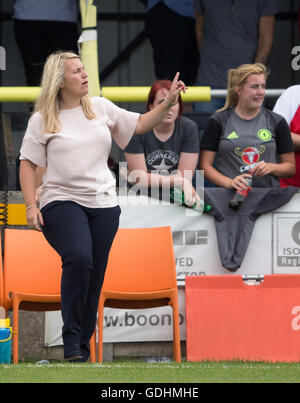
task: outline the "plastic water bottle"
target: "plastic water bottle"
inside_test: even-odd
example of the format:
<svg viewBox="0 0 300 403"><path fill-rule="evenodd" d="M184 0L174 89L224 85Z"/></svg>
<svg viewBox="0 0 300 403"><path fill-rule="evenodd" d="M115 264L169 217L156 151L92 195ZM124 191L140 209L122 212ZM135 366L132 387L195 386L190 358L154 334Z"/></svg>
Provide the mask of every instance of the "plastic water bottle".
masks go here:
<svg viewBox="0 0 300 403"><path fill-rule="evenodd" d="M241 190L236 190L236 191L233 197L229 202L229 207L234 210L237 211L238 211L242 204L244 200L245 200L252 188L251 186L252 184L252 176L249 178L245 178L247 182L247 186L246 184ZM251 174L250 171L249 174Z"/></svg>
<svg viewBox="0 0 300 403"><path fill-rule="evenodd" d="M183 205L187 207L191 208L197 211L201 211L208 212L211 210L211 206L209 204L205 204L203 200L202 199L199 207L196 202L193 206L189 206L185 203L185 199L184 194L180 189L176 188L172 188L170 191L170 195L172 200L177 204Z"/></svg>

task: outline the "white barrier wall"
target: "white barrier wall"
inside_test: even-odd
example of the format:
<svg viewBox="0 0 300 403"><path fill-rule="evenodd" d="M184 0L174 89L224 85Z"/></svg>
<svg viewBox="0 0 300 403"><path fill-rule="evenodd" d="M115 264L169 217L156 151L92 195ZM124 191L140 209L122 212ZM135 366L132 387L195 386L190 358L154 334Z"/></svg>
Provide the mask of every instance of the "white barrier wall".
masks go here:
<svg viewBox="0 0 300 403"><path fill-rule="evenodd" d="M142 197L120 197L119 201L122 210L120 227L149 227L170 225L172 229L177 271L177 276L182 277L188 275L253 275L279 273L300 273L300 193L296 193L290 202L275 211L261 216L256 220L252 236L242 266L237 272L233 273L222 267L219 255L215 229L214 218L206 214L201 216L197 213L181 206L163 204L159 201ZM172 340L172 319L171 308L166 307L146 310L119 310L105 307L104 342L147 341L155 341ZM61 335L61 321L59 312L46 312L45 345L50 346L62 344ZM185 340L185 299L184 282L179 284L179 305L181 328L181 339ZM134 246L132 253L134 259Z"/></svg>

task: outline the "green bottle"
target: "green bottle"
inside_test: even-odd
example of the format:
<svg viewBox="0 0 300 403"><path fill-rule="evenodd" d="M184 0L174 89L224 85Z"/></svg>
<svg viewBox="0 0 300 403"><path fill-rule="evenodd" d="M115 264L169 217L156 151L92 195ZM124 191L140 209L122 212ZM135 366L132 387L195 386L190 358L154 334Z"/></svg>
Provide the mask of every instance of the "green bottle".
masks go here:
<svg viewBox="0 0 300 403"><path fill-rule="evenodd" d="M191 208L197 211L201 211L208 212L211 210L211 206L208 204L204 203L204 202L202 199L201 202L200 207L197 207L197 203L196 203L192 206L187 206L185 203L184 193L178 188L172 188L170 191L170 195L172 200L177 204L183 205L187 207Z"/></svg>

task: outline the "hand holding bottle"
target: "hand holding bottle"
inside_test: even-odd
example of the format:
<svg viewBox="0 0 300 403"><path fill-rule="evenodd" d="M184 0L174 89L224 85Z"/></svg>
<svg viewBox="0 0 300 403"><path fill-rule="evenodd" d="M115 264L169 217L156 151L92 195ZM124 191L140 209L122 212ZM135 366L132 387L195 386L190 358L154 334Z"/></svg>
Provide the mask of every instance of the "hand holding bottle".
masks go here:
<svg viewBox="0 0 300 403"><path fill-rule="evenodd" d="M232 179L231 182L230 186L232 189L241 191L244 188L248 186L248 182L251 177L251 175L249 174L241 174Z"/></svg>
<svg viewBox="0 0 300 403"><path fill-rule="evenodd" d="M184 197L184 203L189 207L196 205L197 208L200 208L201 204L201 200L198 194L192 184L188 179L184 178L183 177L182 190Z"/></svg>
<svg viewBox="0 0 300 403"><path fill-rule="evenodd" d="M229 207L234 210L237 211L241 206L241 205L245 199L248 195L252 188L251 186L252 184L252 178L255 174L254 169L256 167L252 167L254 168L249 169L247 174L243 174L238 176L233 179L233 184L234 182L236 191L233 197L229 202Z"/></svg>

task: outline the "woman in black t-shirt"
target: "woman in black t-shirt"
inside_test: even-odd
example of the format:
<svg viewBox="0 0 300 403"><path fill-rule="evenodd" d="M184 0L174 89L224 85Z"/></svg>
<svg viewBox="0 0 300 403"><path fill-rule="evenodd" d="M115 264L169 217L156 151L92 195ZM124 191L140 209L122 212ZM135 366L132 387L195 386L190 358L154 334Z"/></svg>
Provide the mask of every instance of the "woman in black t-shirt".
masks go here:
<svg viewBox="0 0 300 403"><path fill-rule="evenodd" d="M247 172L251 169L254 174L252 187L274 187L279 186L279 177L293 176L295 170L294 149L288 125L283 117L262 107L265 95L266 80L268 73L266 67L259 63L242 65L235 69L231 69L228 74L228 91L225 106L210 117L201 144L200 169L204 170L205 178L216 185L230 189L240 190L247 185L246 178L250 176Z"/></svg>
<svg viewBox="0 0 300 403"><path fill-rule="evenodd" d="M164 119L149 133L139 136L134 136L125 150L125 155L129 172L128 181L133 184L137 183L138 187L150 190L151 195L158 194L160 198L166 199L161 196L163 190L166 190L168 197L170 188L175 187L180 188L184 193L186 205L192 205L196 203L200 203L200 199L196 191L192 185L192 179L198 162L199 148L199 139L197 125L191 120L182 116L182 100L180 96L177 103L173 105ZM158 80L152 86L149 93L147 105L147 110L153 109L166 99L171 87L171 81L167 80Z"/></svg>

